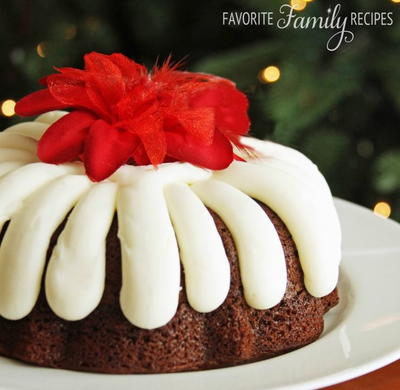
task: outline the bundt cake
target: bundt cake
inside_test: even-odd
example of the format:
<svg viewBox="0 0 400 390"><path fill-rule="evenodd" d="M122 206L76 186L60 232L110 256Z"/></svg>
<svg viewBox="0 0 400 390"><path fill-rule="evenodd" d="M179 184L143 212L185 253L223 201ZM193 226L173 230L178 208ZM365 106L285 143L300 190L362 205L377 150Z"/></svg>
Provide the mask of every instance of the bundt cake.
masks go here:
<svg viewBox="0 0 400 390"><path fill-rule="evenodd" d="M337 285L341 240L340 226L329 188L315 165L297 151L274 143L232 134L228 136L230 150L223 138L224 123L240 121L224 104L224 110L215 107L214 138L200 150L199 142L180 143L180 134L170 116L165 114L162 121L173 129L166 137L167 148L161 161L154 162L158 145L147 132L140 141L143 148L130 159L123 157L125 145L117 132L103 144L94 138L93 133L109 134L104 119L96 119L91 109L70 112L54 111L42 114L33 121L17 124L0 133L0 355L47 367L109 373L160 373L207 369L241 364L275 356L303 346L317 339L323 330L323 315L338 302ZM41 90L40 102L22 100L17 112L28 116L44 111L43 105L55 109L83 105L54 101ZM208 114L201 107L203 96L191 106L200 107L194 116L197 123ZM216 78L211 83L231 87L224 79ZM127 64L119 57L116 61L124 72ZM97 160L90 155L99 149L103 152ZM46 78L47 88L60 85ZM222 163L227 149L232 161ZM235 113L242 102L232 105ZM211 101L218 100L213 91Z"/></svg>

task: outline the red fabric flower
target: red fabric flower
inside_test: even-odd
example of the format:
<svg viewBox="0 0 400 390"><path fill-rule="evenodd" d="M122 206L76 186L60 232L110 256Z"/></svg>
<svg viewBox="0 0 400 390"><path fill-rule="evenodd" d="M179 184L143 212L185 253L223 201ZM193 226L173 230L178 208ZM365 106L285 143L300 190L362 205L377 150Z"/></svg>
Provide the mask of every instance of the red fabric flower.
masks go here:
<svg viewBox="0 0 400 390"><path fill-rule="evenodd" d="M16 113L23 116L37 115L52 110L70 108L71 112L50 126L39 141L38 154L42 161L56 164L82 159L88 175L93 181L101 181L109 176L122 165L132 160L139 165L151 164L156 165L166 161L184 161L210 169L224 169L235 159L232 144L240 146L239 137L247 133L250 123L247 113L248 101L245 95L237 89L231 81L211 75L181 71L167 62L160 67L155 67L151 72L121 54L106 55L93 52L84 56L84 70L72 68L56 68L59 73L49 75L41 80L46 88L30 94L20 100L16 106Z"/></svg>

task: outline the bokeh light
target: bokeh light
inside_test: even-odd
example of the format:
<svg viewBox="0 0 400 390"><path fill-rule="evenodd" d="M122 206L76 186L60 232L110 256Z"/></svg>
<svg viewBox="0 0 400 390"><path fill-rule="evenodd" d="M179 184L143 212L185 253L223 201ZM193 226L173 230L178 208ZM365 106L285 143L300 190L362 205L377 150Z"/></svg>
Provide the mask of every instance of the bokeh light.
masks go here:
<svg viewBox="0 0 400 390"><path fill-rule="evenodd" d="M38 44L36 48L36 51L39 57L40 56L41 58L45 58L46 56L45 48L45 44L46 43L42 42Z"/></svg>
<svg viewBox="0 0 400 390"><path fill-rule="evenodd" d="M305 9L307 5L307 1L305 0L291 0L290 3L291 7L295 10L297 11L301 11Z"/></svg>
<svg viewBox="0 0 400 390"><path fill-rule="evenodd" d="M266 83L272 83L278 81L280 77L280 69L276 66L271 65L265 68L260 72L259 77L260 81Z"/></svg>
<svg viewBox="0 0 400 390"><path fill-rule="evenodd" d="M15 115L15 107L16 103L14 100L10 99L5 99L1 104L1 113L3 116L10 117L14 115Z"/></svg>
<svg viewBox="0 0 400 390"><path fill-rule="evenodd" d="M382 201L380 202L379 202L375 205L373 210L375 214L384 218L389 218L389 217L391 213L391 206L387 203Z"/></svg>

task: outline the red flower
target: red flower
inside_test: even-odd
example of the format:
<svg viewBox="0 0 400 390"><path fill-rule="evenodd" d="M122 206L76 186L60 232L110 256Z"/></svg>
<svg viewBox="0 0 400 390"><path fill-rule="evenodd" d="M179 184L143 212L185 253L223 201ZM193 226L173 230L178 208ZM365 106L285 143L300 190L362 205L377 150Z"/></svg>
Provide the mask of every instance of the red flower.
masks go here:
<svg viewBox="0 0 400 390"><path fill-rule="evenodd" d="M105 55L93 52L84 56L85 70L70 68L58 68L59 73L49 75L40 81L47 87L23 98L16 104L16 111L19 115L28 116L40 114L51 110L71 108L71 112L50 126L39 141L38 154L41 161L57 164L81 159L84 163L88 176L96 182L108 177L122 165L132 160L139 165L151 164L155 165L172 160L185 161L205 168L216 169L226 168L234 158L232 144L240 145L239 136L246 134L250 124L247 113L248 103L246 96L229 80L206 74L179 71L167 62L150 73L142 66L120 54Z"/></svg>

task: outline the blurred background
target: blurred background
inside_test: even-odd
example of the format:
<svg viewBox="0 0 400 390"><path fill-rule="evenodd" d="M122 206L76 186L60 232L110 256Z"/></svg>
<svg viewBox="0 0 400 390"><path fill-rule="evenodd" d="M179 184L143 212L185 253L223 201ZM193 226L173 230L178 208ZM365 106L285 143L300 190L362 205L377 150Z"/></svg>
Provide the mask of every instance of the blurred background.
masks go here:
<svg viewBox="0 0 400 390"><path fill-rule="evenodd" d="M383 216L400 220L400 11L400 0L364 0L342 1L341 16L352 12L394 12L393 26L350 26L355 36L353 43L344 44L335 52L329 52L325 45L333 31L319 30L278 29L274 26L250 26L230 27L222 25L222 11L274 11L276 16L283 0L190 1L184 0L111 1L107 0L65 0L61 2L46 0L2 1L0 3L0 34L1 56L0 124L2 129L19 121L13 112L14 101L40 87L37 81L40 77L53 72L52 66L67 66L82 67L82 54L92 51L107 53L120 52L148 66L152 66L158 57L161 61L171 53L176 60L184 58L188 70L213 73L234 80L250 99L251 135L272 140L300 149L315 162L326 177L335 195L363 205ZM334 1L312 0L286 0L303 16L327 16L327 8L336 6Z"/></svg>

